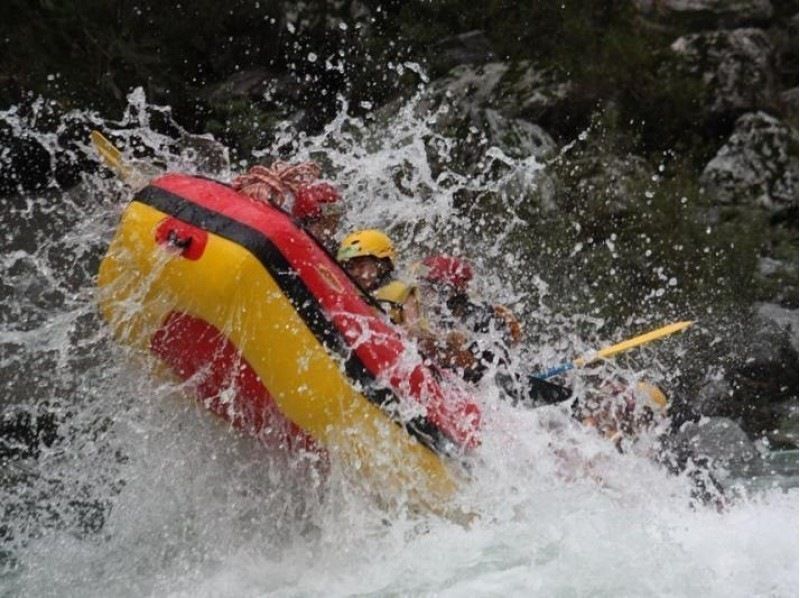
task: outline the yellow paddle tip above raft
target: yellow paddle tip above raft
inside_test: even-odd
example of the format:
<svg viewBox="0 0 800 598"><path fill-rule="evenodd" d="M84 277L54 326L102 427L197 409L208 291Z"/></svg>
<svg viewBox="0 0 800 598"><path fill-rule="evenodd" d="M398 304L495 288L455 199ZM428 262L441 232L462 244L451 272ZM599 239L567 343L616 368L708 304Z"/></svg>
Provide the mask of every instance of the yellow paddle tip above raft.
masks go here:
<svg viewBox="0 0 800 598"><path fill-rule="evenodd" d="M125 161L121 151L97 129L90 132L90 138L93 145L105 164L123 181L127 182L131 177L133 169Z"/></svg>

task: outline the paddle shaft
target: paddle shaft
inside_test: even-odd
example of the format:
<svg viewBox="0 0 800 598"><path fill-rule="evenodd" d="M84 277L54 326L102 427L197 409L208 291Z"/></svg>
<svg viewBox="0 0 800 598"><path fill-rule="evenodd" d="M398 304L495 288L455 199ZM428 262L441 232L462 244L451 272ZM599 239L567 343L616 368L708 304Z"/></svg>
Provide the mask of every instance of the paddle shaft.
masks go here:
<svg viewBox="0 0 800 598"><path fill-rule="evenodd" d="M568 371L612 356L625 351L676 333L685 329L694 323L693 321L683 321L668 325L599 350L594 354L586 358L582 357L570 363L565 363L550 369L541 374L534 377L545 380Z"/></svg>

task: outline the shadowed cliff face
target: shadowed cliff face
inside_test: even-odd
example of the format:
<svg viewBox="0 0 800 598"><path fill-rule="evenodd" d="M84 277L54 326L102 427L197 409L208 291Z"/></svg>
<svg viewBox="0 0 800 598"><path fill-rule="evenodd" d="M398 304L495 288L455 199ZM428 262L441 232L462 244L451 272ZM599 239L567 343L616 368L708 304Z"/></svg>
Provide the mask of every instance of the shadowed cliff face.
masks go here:
<svg viewBox="0 0 800 598"><path fill-rule="evenodd" d="M346 96L356 108L364 101L376 106L405 88L409 78L386 68L410 60L423 64L433 79L464 63L533 61L571 81L573 89L564 106L536 116L555 137L570 138L587 124L593 111L612 101L621 108L622 123L634 122L644 148L670 149L677 140L688 143L680 133L688 125L705 125L718 133L724 122L705 122L704 98L690 76L679 74L671 46L680 37L718 28L754 27L763 32L749 35L772 47L769 57L748 46L739 50L739 64L761 66L761 77L781 89L796 87L796 23L790 3L774 3L773 9L753 11L753 17L731 24L723 2L714 10L668 11L670 3L660 3L657 10L640 1L568 2L546 6L495 2L478 5L467 2L255 2L238 0L224 4L201 0L192 3L77 0L28 2L13 0L3 3L0 69L3 103L18 102L26 91L44 94L66 106L92 107L113 114L124 108L126 95L132 87L143 86L150 101L171 105L183 124L199 132L224 111L219 104L239 98L292 105L306 110L307 126L318 127L334 114L337 93ZM719 35L703 44L703 48L725 46Z"/></svg>

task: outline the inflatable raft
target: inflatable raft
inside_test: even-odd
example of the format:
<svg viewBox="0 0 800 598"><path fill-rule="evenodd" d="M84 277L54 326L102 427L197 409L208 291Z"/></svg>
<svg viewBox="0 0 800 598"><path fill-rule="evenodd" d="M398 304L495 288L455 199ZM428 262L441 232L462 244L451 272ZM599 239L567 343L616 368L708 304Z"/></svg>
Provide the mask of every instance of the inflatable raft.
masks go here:
<svg viewBox="0 0 800 598"><path fill-rule="evenodd" d="M99 271L100 308L119 340L156 355L177 377L190 382L204 405L242 431L284 448L322 451L340 457L383 489L403 492L416 501L432 505L450 497L457 486L459 456L476 445L480 410L456 385L445 384L421 360L414 348L327 254L291 217L270 205L252 200L215 181L172 173L153 181L128 204Z"/></svg>

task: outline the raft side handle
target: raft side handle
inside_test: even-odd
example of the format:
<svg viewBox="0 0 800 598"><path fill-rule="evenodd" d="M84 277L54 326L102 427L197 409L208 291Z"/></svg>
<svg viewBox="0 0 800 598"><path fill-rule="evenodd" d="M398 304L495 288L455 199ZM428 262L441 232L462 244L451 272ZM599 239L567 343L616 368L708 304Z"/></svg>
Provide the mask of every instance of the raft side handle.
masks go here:
<svg viewBox="0 0 800 598"><path fill-rule="evenodd" d="M190 260L198 260L202 255L208 240L208 232L172 217L161 220L155 231L155 239L158 244L179 250L181 256Z"/></svg>

